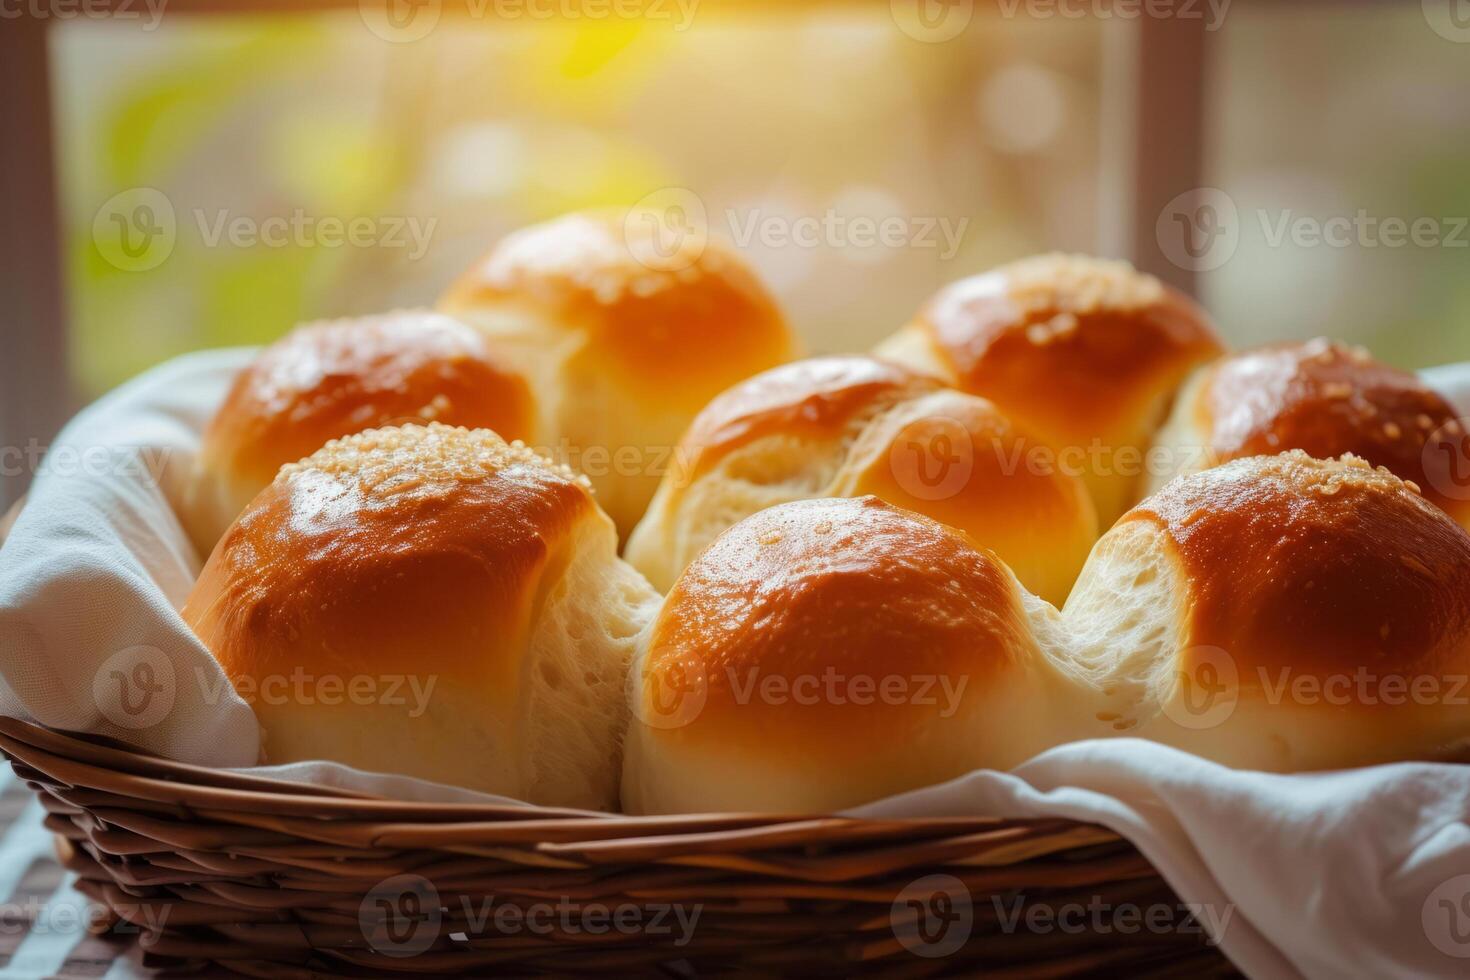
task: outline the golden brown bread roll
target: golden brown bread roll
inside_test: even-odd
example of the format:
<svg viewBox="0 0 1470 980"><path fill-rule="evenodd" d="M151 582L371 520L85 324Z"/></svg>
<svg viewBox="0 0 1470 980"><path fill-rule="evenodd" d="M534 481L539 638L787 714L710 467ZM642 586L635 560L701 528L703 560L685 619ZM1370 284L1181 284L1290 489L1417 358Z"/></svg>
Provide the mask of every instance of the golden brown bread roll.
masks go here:
<svg viewBox="0 0 1470 980"><path fill-rule="evenodd" d="M1364 350L1319 338L1308 342L1273 345L1228 356L1198 371L1185 386L1167 425L1157 434L1155 458L1163 465L1151 470L1152 492L1180 473L1194 472L1236 458L1300 449L1317 458L1334 458L1351 453L1418 485L1427 498L1470 527L1470 494L1450 498L1438 489L1446 483L1425 470L1436 462L1434 441L1460 429L1453 406L1413 375L1376 361Z"/></svg>
<svg viewBox="0 0 1470 980"><path fill-rule="evenodd" d="M701 237L667 243L674 252L662 255L656 214L607 212L571 215L510 234L462 276L440 299L439 308L481 328L509 353L536 388L542 445L592 479L599 501L625 535L637 523L654 492L677 439L700 408L728 385L795 356L795 341L779 308L743 260L731 250Z"/></svg>
<svg viewBox="0 0 1470 980"><path fill-rule="evenodd" d="M625 712L623 686L634 637L652 615L658 595L617 555L615 530L579 476L493 434L433 424L372 430L333 442L300 463L287 465L223 536L182 611L185 619L258 715L268 764L323 758L374 771L405 774L546 804L608 809L616 805L618 763Z"/></svg>
<svg viewBox="0 0 1470 980"><path fill-rule="evenodd" d="M874 495L966 531L1006 560L1027 587L1056 603L1063 601L1097 536L1095 511L1083 483L1035 454L1046 447L1016 426L986 400L945 388L936 380L871 357L818 357L777 367L738 384L715 399L695 418L645 517L628 541L626 556L658 589L667 590L686 565L725 528L768 506L813 497Z"/></svg>
<svg viewBox="0 0 1470 980"><path fill-rule="evenodd" d="M988 398L1013 420L1064 452L1070 470L1084 475L1096 503L1101 526L1106 528L1142 495L1145 450L1166 415L1179 385L1193 369L1218 355L1223 349L1206 314L1184 295L1123 263L1077 256L1047 255L1024 260L952 284L939 292L904 328L874 349L876 354L936 375L961 390Z"/></svg>
<svg viewBox="0 0 1470 980"><path fill-rule="evenodd" d="M1031 635L1021 587L1003 563L952 528L870 497L808 500L768 508L726 530L680 577L650 631L640 639L641 660L628 679L635 718L629 729L623 780L623 807L635 813L743 810L825 812L960 775L982 765L1007 768L1048 745L1050 704L1059 681Z"/></svg>
<svg viewBox="0 0 1470 980"><path fill-rule="evenodd" d="M632 710L623 777L623 805L634 813L731 808L825 812L983 768L1005 768L1047 748L1077 739L1126 735L1154 739L1229 765L1281 772L1446 756L1470 739L1470 535L1394 475L1358 460L1321 461L1296 453L1244 459L1179 479L1133 510L1099 541L1063 612L1023 591L999 559L951 529L872 499L807 501L764 510L726 531L684 572L640 645L628 686Z"/></svg>
<svg viewBox="0 0 1470 980"><path fill-rule="evenodd" d="M1279 456L1246 458L1176 480L1135 509L1101 540L1064 611L1074 633L1073 654L1106 698L1099 714L1121 731L1163 741L1231 766L1279 771L1309 770L1443 756L1470 736L1470 535L1400 479L1361 460L1323 461L1292 451Z"/></svg>
<svg viewBox="0 0 1470 980"><path fill-rule="evenodd" d="M400 311L380 315L303 325L264 350L237 377L206 431L182 514L195 545L204 557L247 503L273 480L281 466L308 456L330 440L367 429L408 421L437 421L450 425L492 429L507 439L532 438L533 408L527 383L493 353L479 332L446 316L428 311Z"/></svg>

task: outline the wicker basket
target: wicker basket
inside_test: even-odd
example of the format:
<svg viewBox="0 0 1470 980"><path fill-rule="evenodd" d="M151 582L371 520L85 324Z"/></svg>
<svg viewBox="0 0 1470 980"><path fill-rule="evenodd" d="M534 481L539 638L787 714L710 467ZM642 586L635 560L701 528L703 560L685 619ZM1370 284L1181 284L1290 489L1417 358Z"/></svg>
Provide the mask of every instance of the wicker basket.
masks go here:
<svg viewBox="0 0 1470 980"><path fill-rule="evenodd" d="M1065 907L1177 907L1173 893L1133 847L1105 829L1063 820L948 819L893 821L738 815L627 817L528 807L408 803L185 765L11 719L0 719L0 749L42 798L66 866L79 875L78 888L111 911L115 928L139 934L148 965L191 968L210 961L247 975L265 977L618 973L624 975L967 975L1225 975L1234 971L1196 929L1034 928Z"/></svg>

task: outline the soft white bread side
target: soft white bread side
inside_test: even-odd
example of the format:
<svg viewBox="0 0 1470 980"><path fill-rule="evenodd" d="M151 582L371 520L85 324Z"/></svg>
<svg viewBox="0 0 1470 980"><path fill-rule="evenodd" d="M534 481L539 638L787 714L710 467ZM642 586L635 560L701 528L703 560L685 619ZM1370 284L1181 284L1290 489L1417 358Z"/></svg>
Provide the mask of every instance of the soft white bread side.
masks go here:
<svg viewBox="0 0 1470 980"><path fill-rule="evenodd" d="M774 507L744 520L719 537L681 576L640 644L628 691L632 710L623 778L623 804L634 813L735 809L825 812L982 768L1006 768L1046 748L1081 738L1129 735L1154 739L1229 765L1281 772L1444 757L1470 739L1466 678L1470 675L1470 535L1403 481L1360 460L1322 461L1291 453L1240 460L1178 480L1130 512L1100 540L1063 612L1024 592L1004 564L958 532L875 500L814 500Z"/></svg>
<svg viewBox="0 0 1470 980"><path fill-rule="evenodd" d="M442 314L425 311L399 311L379 315L303 325L263 350L236 378L205 432L181 515L200 555L206 557L224 532L255 495L271 483L281 467L310 455L329 441L367 429L407 422L438 422L449 425L491 429L507 439L532 439L534 411L527 383L493 352L479 332Z"/></svg>
<svg viewBox="0 0 1470 980"><path fill-rule="evenodd" d="M500 242L444 293L437 306L481 328L532 380L539 407L539 444L589 477L602 504L624 535L632 530L652 497L677 439L701 407L730 384L795 356L795 339L771 296L736 252L701 236L664 241L658 213L606 211L574 214L516 232Z"/></svg>
<svg viewBox="0 0 1470 980"><path fill-rule="evenodd" d="M1228 356L1197 371L1185 386L1165 427L1157 435L1152 457L1162 465L1151 471L1151 493L1174 478L1234 459L1298 449L1323 460L1352 454L1418 485L1424 496L1470 528L1470 496L1449 473L1435 473L1432 468L1465 458L1457 442L1466 435L1453 406L1412 374L1375 361L1367 351L1318 338L1307 342L1272 345Z"/></svg>
<svg viewBox="0 0 1470 980"><path fill-rule="evenodd" d="M185 619L256 713L263 729L264 763L327 759L374 771L399 773L552 805L612 810L617 802L620 745L626 718L624 683L635 638L656 611L657 593L616 554L616 533L582 479L517 444L508 444L493 433L430 425L372 430L336 441L301 462L286 466L223 536L182 611Z"/></svg>
<svg viewBox="0 0 1470 980"><path fill-rule="evenodd" d="M872 495L961 529L1005 560L1025 586L1053 602L1063 601L1097 536L1095 510L1080 478L1061 469L1042 442L1017 427L987 400L942 387L937 380L873 358L844 356L807 359L772 369L726 390L698 415L676 451L677 466L666 473L646 515L628 541L626 556L659 589L668 590L681 571L722 531L763 508L800 499Z"/></svg>
<svg viewBox="0 0 1470 980"><path fill-rule="evenodd" d="M877 355L935 375L954 387L989 399L1012 420L1076 461L1094 498L1101 527L1106 528L1143 494L1144 452L1169 409L1178 387L1193 369L1219 355L1223 349L1205 312L1181 293L1121 262L1056 254L1033 257L949 285L932 298L905 327L873 350Z"/></svg>

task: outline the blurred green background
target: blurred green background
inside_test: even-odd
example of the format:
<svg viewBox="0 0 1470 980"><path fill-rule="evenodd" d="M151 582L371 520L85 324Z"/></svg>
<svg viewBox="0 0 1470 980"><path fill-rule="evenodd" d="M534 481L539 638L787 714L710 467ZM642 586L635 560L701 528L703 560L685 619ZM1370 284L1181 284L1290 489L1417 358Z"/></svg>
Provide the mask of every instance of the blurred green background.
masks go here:
<svg viewBox="0 0 1470 980"><path fill-rule="evenodd" d="M384 43L354 10L317 14L163 18L155 31L107 21L59 24L51 35L72 336L69 348L79 395L90 398L162 359L201 347L267 341L302 320L428 303L458 271L505 231L578 207L634 201L665 186L695 190L717 235L752 217L901 216L966 221L958 247L752 244L746 249L815 351L864 348L894 329L941 283L1038 250L1106 251L1113 176L1103 165L1107 24L1095 18L1030 21L980 13L954 41L919 44L898 29L886 3L785 11L699 9L692 21L445 23L414 44ZM1207 115L1207 183L1228 193L1241 213L1240 245L1227 263L1200 276L1201 296L1235 344L1327 334L1366 344L1386 359L1409 367L1470 358L1470 232L1433 247L1272 243L1263 229L1282 220L1356 214L1443 219L1469 214L1470 48L1429 30L1419 5L1314 3L1298 9L1238 4L1217 31ZM105 258L91 232L100 207L128 188L156 188L175 208L178 235L166 260L143 271L125 271ZM371 217L383 235L398 221L428 229L427 247L210 242L217 220Z"/></svg>

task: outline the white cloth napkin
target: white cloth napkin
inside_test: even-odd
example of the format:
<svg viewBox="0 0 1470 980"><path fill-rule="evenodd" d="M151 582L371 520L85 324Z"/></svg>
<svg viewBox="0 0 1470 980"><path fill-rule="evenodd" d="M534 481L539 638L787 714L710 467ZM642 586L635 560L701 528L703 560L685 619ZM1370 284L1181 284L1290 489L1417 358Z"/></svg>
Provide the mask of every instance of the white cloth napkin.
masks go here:
<svg viewBox="0 0 1470 980"><path fill-rule="evenodd" d="M202 429L249 351L231 350L192 355L164 364L105 396L69 422L39 464L29 496L0 551L0 712L61 729L109 735L181 761L224 766L252 765L259 758L259 732L252 711L234 693L214 660L178 615L201 565L175 516L169 494L191 467Z"/></svg>
<svg viewBox="0 0 1470 980"><path fill-rule="evenodd" d="M1128 837L1160 871L1227 955L1252 977L1467 976L1470 964L1470 767L1410 763L1336 773L1284 776L1229 770L1169 748L1131 738L1062 745L1007 773L985 772L853 810L861 816L1057 816L1095 822ZM193 463L200 432L231 376L253 352L239 349L191 355L165 364L103 398L67 425L38 471L28 502L0 551L0 712L62 729L111 735L166 757L419 800L487 799L470 791L321 762L255 769L260 736L253 716L177 613L201 565L173 513L177 490ZM1470 363L1424 373L1470 416ZM1078 909L1089 923L1127 933L1150 909Z"/></svg>

